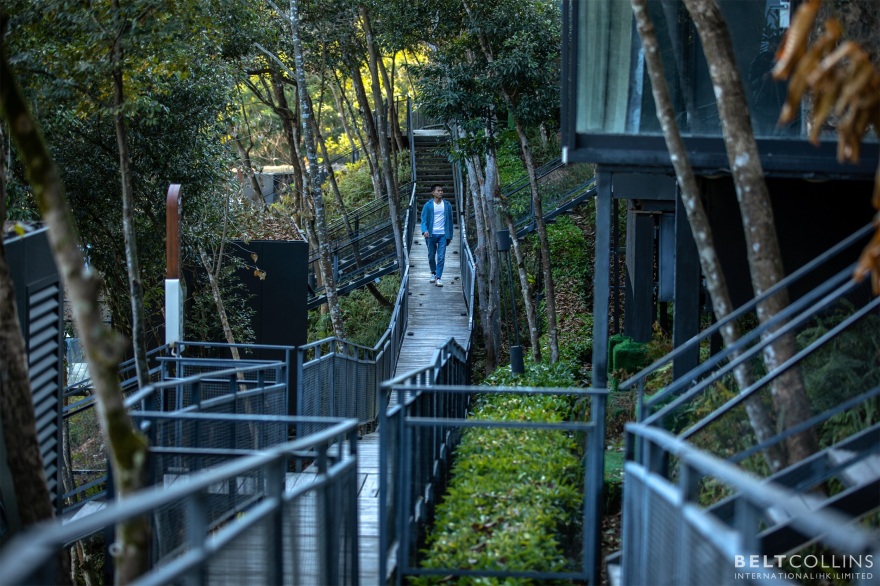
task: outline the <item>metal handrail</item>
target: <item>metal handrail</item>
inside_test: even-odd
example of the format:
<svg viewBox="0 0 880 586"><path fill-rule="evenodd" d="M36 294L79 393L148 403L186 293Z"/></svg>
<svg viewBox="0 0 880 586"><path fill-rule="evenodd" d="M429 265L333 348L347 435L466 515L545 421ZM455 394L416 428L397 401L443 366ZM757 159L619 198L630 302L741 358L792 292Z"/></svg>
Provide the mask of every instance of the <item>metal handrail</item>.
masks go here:
<svg viewBox="0 0 880 586"><path fill-rule="evenodd" d="M396 366L408 322L409 265L408 260L416 223L416 185L412 184L409 205L404 225L404 239L406 264L388 327L375 345L371 348L334 337L330 337L302 346L300 350L303 357L303 372L306 376L309 371L323 368L323 361L345 360L351 370L348 374L360 380L364 378L371 382L352 401L365 411L357 417L362 425L374 422L379 414L379 383L392 375ZM336 394L335 374L320 383L327 386L327 394L334 398ZM301 395L298 400L299 405L305 405L307 397ZM351 408L350 403L343 407ZM329 415L338 414L332 411ZM301 388L300 393L306 392Z"/></svg>
<svg viewBox="0 0 880 586"><path fill-rule="evenodd" d="M759 355L762 350L774 343L783 336L790 333L827 307L858 286L848 279L852 269L850 267L839 273L779 313L771 320L757 327L742 338L739 345L733 349L728 348L692 371L696 376L688 376L680 377L667 388L641 403L642 407L640 421L649 423L656 421L673 408L677 407L732 371L738 366ZM669 403L665 403L660 410L648 413L653 406L671 397L676 397ZM721 362L735 352L736 356L721 367ZM702 375L711 371L711 376L700 379ZM640 386L640 398L644 390ZM700 381L694 384L695 379Z"/></svg>
<svg viewBox="0 0 880 586"><path fill-rule="evenodd" d="M482 576L522 578L588 580L590 584L599 582L598 564L601 509L601 483L588 480L602 477L604 466L604 416L607 393L606 389L469 387L468 351L450 337L446 343L435 351L430 363L387 381L382 385L385 408L381 410L380 429L385 430L380 439L380 575L387 575L389 565L397 574L397 583L401 583L403 575ZM586 465L584 470L583 521L584 532L579 570L553 572L443 568L426 569L413 567L409 561L415 550L415 538L423 529L427 517L426 508L432 506L444 479L436 471L442 468L457 440L451 440L445 430L459 430L465 427L551 429L583 436ZM476 393L548 394L590 398L590 422L569 422L480 421L469 418L468 399Z"/></svg>
<svg viewBox="0 0 880 586"><path fill-rule="evenodd" d="M127 521L182 502L190 515L187 529L189 538L188 551L168 563L156 565L138 581L144 584L167 584L191 575L194 569L204 567L217 552L219 543L226 543L247 535L249 529L257 520L286 515L287 504L310 492L323 490L328 484L356 474L357 423L353 420L294 418L282 418L288 424L308 422L331 426L310 435L232 460L225 464L190 475L186 482L155 486L108 505L105 509L65 524L55 520L37 525L17 537L0 552L0 572L7 583L55 583L58 579L51 558L69 544ZM258 487L264 493L259 506L251 506L246 515L233 517L220 529L210 531L199 513L199 502L212 487L234 482L256 470L272 481ZM313 481L285 492L284 475L290 461L306 453L314 453L318 472ZM357 553L357 531L348 529L347 544L339 543L340 551L319 552L321 569L335 575L332 567L346 551ZM268 542L267 560L284 556L283 539ZM179 419L213 421L223 419L224 415L172 414ZM279 421L279 416L226 416L239 421ZM356 483L349 483L350 498L356 499ZM335 455L331 460L323 456L334 447ZM324 513L338 517L338 512L329 507ZM335 519L333 523L357 521ZM270 583L280 582L278 574ZM155 416L152 412L138 415ZM350 449L342 451L343 443ZM355 580L357 564L353 565Z"/></svg>
<svg viewBox="0 0 880 586"><path fill-rule="evenodd" d="M768 289L763 293L742 305L733 311L724 318L698 334L666 355L660 358L620 384L618 390L628 390L634 386L639 385L649 376L665 365L699 347L700 343L714 335L720 334L721 329L755 310L757 306L781 291L791 286L841 254L864 238L871 234L874 229L873 224L868 224L830 249L804 265ZM679 380L694 380L690 372L682 376ZM701 371L693 370L694 375L701 376ZM725 356L730 352L736 350L724 349Z"/></svg>
<svg viewBox="0 0 880 586"><path fill-rule="evenodd" d="M649 425L632 423L626 425L627 441L627 458L624 481L632 496L624 499L622 567L624 583L641 583L652 573L662 575L672 583L717 582L728 582L734 577L727 574L745 566L744 572L759 572L743 560L761 559L760 569L766 567L761 546L764 513L770 510L783 513L791 526L806 536L807 541L815 542L849 556L877 556L880 551L878 537L855 524L852 519L835 511L811 509L797 493L778 484L757 478L736 466L710 455L668 432ZM707 483L736 495L737 502L730 519L719 518L700 501L700 487ZM698 565L691 546L695 542L702 544ZM662 531L675 539L656 539L657 532ZM767 572L782 571L774 565ZM655 560L655 565L645 564L646 559Z"/></svg>

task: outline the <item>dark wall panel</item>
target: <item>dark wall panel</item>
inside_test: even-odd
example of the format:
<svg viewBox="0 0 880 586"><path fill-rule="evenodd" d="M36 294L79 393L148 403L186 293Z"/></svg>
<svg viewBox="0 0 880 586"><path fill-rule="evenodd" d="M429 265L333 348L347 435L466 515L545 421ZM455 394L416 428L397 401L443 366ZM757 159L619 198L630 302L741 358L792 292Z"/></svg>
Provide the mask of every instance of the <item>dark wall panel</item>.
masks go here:
<svg viewBox="0 0 880 586"><path fill-rule="evenodd" d="M830 181L817 183L794 179L767 179L767 185L770 192L776 228L779 239L785 273L790 274L869 222L874 214L870 201L873 186L871 182ZM734 305L739 306L753 297L740 212L732 180L725 178L704 181L706 203L715 242ZM857 245L845 258L822 271L806 282L790 290L791 298L797 298L848 264L857 260L861 247Z"/></svg>
<svg viewBox="0 0 880 586"><path fill-rule="evenodd" d="M14 237L4 241L7 258L15 289L17 310L28 357L28 366L41 454L51 499L57 512L61 513L63 490L61 479L62 412L63 326L63 287L52 256L47 231L43 229L28 234L23 237ZM7 483L0 479L0 500L6 510L6 521L11 524L6 528L13 532L17 529L12 521L19 516L8 510L16 498ZM5 462L0 462L0 476L9 480Z"/></svg>
<svg viewBox="0 0 880 586"><path fill-rule="evenodd" d="M255 312L253 326L257 344L296 346L305 344L307 340L308 311L306 307L308 268L308 243L300 241L251 241L234 247L251 266L250 251L258 255L257 266L267 274L263 281L255 277L252 269L243 271L240 277L247 286L251 295L250 303ZM276 356L259 356L263 358L276 358Z"/></svg>

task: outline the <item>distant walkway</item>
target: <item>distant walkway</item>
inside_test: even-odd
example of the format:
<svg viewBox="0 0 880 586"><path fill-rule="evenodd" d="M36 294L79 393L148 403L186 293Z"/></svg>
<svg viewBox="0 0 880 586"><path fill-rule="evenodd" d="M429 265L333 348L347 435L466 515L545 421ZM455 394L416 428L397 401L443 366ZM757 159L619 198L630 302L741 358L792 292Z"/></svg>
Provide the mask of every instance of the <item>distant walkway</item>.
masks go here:
<svg viewBox="0 0 880 586"><path fill-rule="evenodd" d="M466 346L469 335L467 311L460 278L460 248L458 227L456 231L447 251L443 277L444 287L439 287L429 282L430 272L425 241L420 235L416 233L410 258L409 307L407 334L401 348L395 373L397 376L426 366L432 358L435 350L443 345L452 336L460 345Z"/></svg>

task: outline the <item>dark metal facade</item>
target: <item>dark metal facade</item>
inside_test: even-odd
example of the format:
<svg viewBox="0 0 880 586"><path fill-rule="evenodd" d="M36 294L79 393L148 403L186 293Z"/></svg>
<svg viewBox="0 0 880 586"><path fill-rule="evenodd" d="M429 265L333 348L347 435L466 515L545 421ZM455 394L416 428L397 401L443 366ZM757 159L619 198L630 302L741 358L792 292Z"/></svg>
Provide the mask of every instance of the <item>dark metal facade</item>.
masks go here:
<svg viewBox="0 0 880 586"><path fill-rule="evenodd" d="M63 336L63 286L53 258L46 229L41 229L22 236L5 239L4 244L15 290L17 308L28 359L28 370L33 396L38 439L51 500L56 511L60 514L62 507L62 423L63 359L64 355ZM16 529L17 512L10 510L15 507L16 497L12 492L8 472L4 475L5 461L0 463L0 480L0 502L7 511L7 520L13 533Z"/></svg>

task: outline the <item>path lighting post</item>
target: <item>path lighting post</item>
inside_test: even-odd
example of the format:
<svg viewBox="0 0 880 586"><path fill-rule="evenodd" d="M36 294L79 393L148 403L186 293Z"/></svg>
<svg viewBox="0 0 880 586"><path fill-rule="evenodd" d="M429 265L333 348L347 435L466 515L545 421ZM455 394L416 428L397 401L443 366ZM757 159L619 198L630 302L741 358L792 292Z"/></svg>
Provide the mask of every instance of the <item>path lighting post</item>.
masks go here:
<svg viewBox="0 0 880 586"><path fill-rule="evenodd" d="M515 374L520 374L524 373L524 364L522 350L520 345L515 296L514 292L510 254L511 241L509 231L504 229L496 231L497 247L499 253L504 253L506 261L508 281L509 303L512 314L514 337L509 351L510 355L511 371Z"/></svg>

